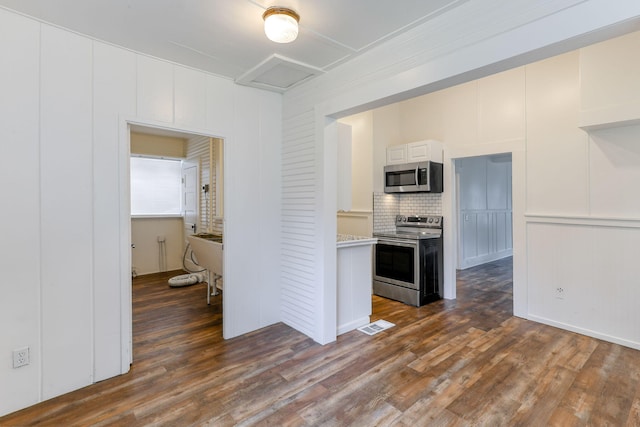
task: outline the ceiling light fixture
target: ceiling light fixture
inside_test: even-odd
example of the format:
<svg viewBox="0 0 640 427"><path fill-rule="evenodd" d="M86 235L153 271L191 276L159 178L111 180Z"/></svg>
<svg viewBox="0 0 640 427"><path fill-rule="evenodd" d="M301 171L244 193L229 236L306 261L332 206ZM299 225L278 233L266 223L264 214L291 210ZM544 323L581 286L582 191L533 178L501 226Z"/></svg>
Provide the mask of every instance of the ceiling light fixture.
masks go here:
<svg viewBox="0 0 640 427"><path fill-rule="evenodd" d="M298 32L298 24L300 17L296 12L290 9L281 7L270 7L263 13L265 35L271 40L278 43L288 43L293 41L297 38Z"/></svg>

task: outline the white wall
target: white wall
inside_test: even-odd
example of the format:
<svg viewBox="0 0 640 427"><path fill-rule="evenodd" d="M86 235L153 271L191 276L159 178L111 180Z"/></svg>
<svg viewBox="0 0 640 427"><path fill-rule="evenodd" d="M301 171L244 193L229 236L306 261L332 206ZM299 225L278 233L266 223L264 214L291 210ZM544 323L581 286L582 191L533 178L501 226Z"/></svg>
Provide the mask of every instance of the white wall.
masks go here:
<svg viewBox="0 0 640 427"><path fill-rule="evenodd" d="M352 205L350 212L338 212L338 221L337 225L339 233L364 236L371 236L373 228L373 179L374 175L373 166L373 111L369 111L341 119L340 122L350 126L352 134L351 155L352 162L351 167L351 197Z"/></svg>
<svg viewBox="0 0 640 427"><path fill-rule="evenodd" d="M352 179L352 210L362 212L371 212L372 208L372 199L373 187L372 180L374 175L374 171L372 166L373 158L373 111L369 111L341 119L340 122L351 126L352 136L352 167L351 171Z"/></svg>
<svg viewBox="0 0 640 427"><path fill-rule="evenodd" d="M640 349L640 322L637 307L640 296L637 284L638 272L634 256L640 243L640 206L637 187L640 177L640 126L630 124L629 118L640 119L640 110L636 109L640 88L635 77L638 69L637 50L640 45L640 32L582 49L578 52L536 64L527 75L528 92L532 94L526 110L532 114L529 122L527 180L532 191L528 193L527 238L527 254L529 293L529 317L535 320ZM592 130L587 132L576 127L586 120ZM616 69L615 73L607 72L613 63ZM543 99L553 99L552 103L543 103Z"/></svg>
<svg viewBox="0 0 640 427"><path fill-rule="evenodd" d="M517 66L627 31L640 20L640 3L630 0L613 3L602 0L545 2L509 1L489 1L471 1L405 33L308 83L288 91L284 97L283 184L283 214L294 213L298 227L283 231L283 255L290 243L305 250L296 252L296 258L282 258L283 295L283 321L310 335L322 343L334 340L335 296L335 191L331 173L334 137L331 118L345 116L458 84ZM482 127L449 127L454 133L428 136L457 144L455 149L445 153L445 188L451 188L453 172L452 159L510 151L513 155L514 221L514 313L529 318L526 223L525 214L529 183L540 175L531 176L526 169L529 159L525 143L524 112L524 74L514 74L510 80L517 88L512 95L518 98L513 111L491 101L497 90L499 95L510 95L501 91L502 81L496 89L490 76L476 94L479 99L468 108L472 110L481 105ZM445 297L455 297L455 269L451 254L455 247L455 224L445 225ZM463 94L444 106L452 110L470 100ZM443 194L445 216L451 216L452 192ZM504 127L498 120L507 114L513 119ZM502 16L499 20L486 11L493 9ZM474 137L475 144L467 144L468 136ZM294 184L294 177L299 180L304 177L304 183ZM463 118L450 116L458 124ZM478 123L476 115L471 123Z"/></svg>
<svg viewBox="0 0 640 427"><path fill-rule="evenodd" d="M40 397L41 370L39 361L42 356L40 341L40 326L42 319L41 289L40 282L43 271L41 265L40 183L39 160L40 151L39 130L39 52L40 48L39 27L37 23L0 11L0 51L8 66L0 67L0 133L2 139L0 161L0 182L3 208L0 212L0 233L2 240L0 247L0 267L3 272L0 303L0 358L0 415L37 402ZM11 368L11 350L29 345L34 363L15 370Z"/></svg>
<svg viewBox="0 0 640 427"><path fill-rule="evenodd" d="M131 243L136 246L132 250L132 268L138 276L163 271L179 270L183 268L182 261L184 249L184 222L182 217L167 217L163 218L131 218ZM161 254L160 244L158 240L158 236L164 237L164 254Z"/></svg>
<svg viewBox="0 0 640 427"><path fill-rule="evenodd" d="M129 121L141 125L163 126L182 131L225 137L226 206L225 309L224 337L229 338L279 321L279 238L281 139L281 95L237 86L223 79L106 44L0 9L0 54L9 66L0 68L0 137L2 144L0 192L6 207L1 214L3 285L0 306L0 396L0 415L127 371L130 359L130 234L128 196ZM11 350L25 346L31 349L31 365L15 369L11 367ZM249 259L256 268L245 268ZM249 231L243 225L254 224Z"/></svg>

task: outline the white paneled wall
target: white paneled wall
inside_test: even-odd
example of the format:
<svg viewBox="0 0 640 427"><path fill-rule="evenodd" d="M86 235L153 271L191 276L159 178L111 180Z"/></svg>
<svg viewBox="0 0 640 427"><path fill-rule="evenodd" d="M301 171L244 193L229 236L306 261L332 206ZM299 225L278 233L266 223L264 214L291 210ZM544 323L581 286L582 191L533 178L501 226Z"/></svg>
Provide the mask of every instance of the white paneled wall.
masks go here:
<svg viewBox="0 0 640 427"><path fill-rule="evenodd" d="M503 258L512 254L512 222L511 211L503 211L461 212L460 248L461 254L458 268L463 269Z"/></svg>
<svg viewBox="0 0 640 427"><path fill-rule="evenodd" d="M137 74L136 84L137 94L136 98L137 102L137 111L136 116L141 119L145 119L159 122L172 123L174 118L174 93L173 89L174 73L174 66L167 62L144 56L136 55L137 65Z"/></svg>
<svg viewBox="0 0 640 427"><path fill-rule="evenodd" d="M3 208L0 212L0 267L2 274L0 309L0 358L4 361L0 367L0 415L37 402L40 398L41 371L38 362L17 369L10 369L10 350L30 346L32 360L37 361L41 359L40 335L41 313L41 277L40 224L39 119L39 96L40 92L39 57L40 49L39 24L0 9L0 50L5 66L0 67L0 182Z"/></svg>
<svg viewBox="0 0 640 427"><path fill-rule="evenodd" d="M547 218L538 220L530 220L527 227L528 245L527 244L530 314L533 319L578 332L637 348L640 341L640 312L637 308L640 303L640 290L638 286L637 249L640 245L640 229L638 224L611 221L591 220L581 220L574 224L559 222Z"/></svg>
<svg viewBox="0 0 640 427"><path fill-rule="evenodd" d="M225 337L231 337L254 330L256 325L268 325L280 320L280 291L279 268L275 261L280 259L275 249L280 243L278 225L280 209L279 205L281 194L280 179L281 133L279 124L282 120L279 94L263 92L239 86L235 92L235 108L245 114L236 114L234 120L234 141L225 140L224 155L225 179L224 183L225 217L224 223L225 241L224 250L225 294L234 301L244 308L237 310L225 310L225 317L234 327L226 331ZM256 268L247 268L248 262ZM246 141L255 141L249 146Z"/></svg>
<svg viewBox="0 0 640 427"><path fill-rule="evenodd" d="M121 260L113 255L121 252L121 237L120 222L113 219L123 215L119 193L113 190L120 187L121 169L113 166L119 164L123 147L113 143L119 140L119 128L113 124L118 122L121 115L132 116L135 112L136 101L135 90L136 57L134 53L105 44L93 42L93 177L94 225L93 229L94 247L93 257L94 275L94 313L93 317L95 336L101 338L94 340L94 381L99 381L116 375L122 372L122 300L121 289L115 289L114 285L130 274L121 264Z"/></svg>
<svg viewBox="0 0 640 427"><path fill-rule="evenodd" d="M580 126L592 129L602 128L612 124L623 126L640 123L640 100L637 95L640 90L640 81L637 77L640 72L640 58L636 55L624 53L630 51L637 51L640 47L640 32L634 32L620 37L614 40L589 46L589 48L581 50L580 55L581 78L580 83Z"/></svg>
<svg viewBox="0 0 640 427"><path fill-rule="evenodd" d="M41 90L40 163L42 283L42 396L46 399L79 388L92 382L93 374L92 286L88 286L92 279L92 263L93 239L87 232L93 229L92 141L92 45L91 40L45 25L42 29L41 62ZM75 357L68 358L69 348L74 348Z"/></svg>
<svg viewBox="0 0 640 427"><path fill-rule="evenodd" d="M640 181L640 125L608 129L596 130L589 135L589 159L590 192L589 197L591 214L599 217L630 218L638 219L640 215L640 192L638 188Z"/></svg>
<svg viewBox="0 0 640 427"><path fill-rule="evenodd" d="M225 319L223 334L228 338L275 323L280 319L280 286L279 221L281 185L281 95L234 85L231 81L144 56L0 9L0 55L12 66L0 67L0 113L0 139L2 144L0 192L7 207L2 213L1 265L5 274L0 302L0 359L8 362L0 365L0 415L128 371L131 360L131 269L128 159L129 155L128 123L222 137L233 147L224 154L230 166L224 171L235 192L226 197L226 210L232 219L224 248L233 256L225 259ZM9 362L12 350L29 346L31 364L14 370ZM258 266L247 270L246 259Z"/></svg>
<svg viewBox="0 0 640 427"><path fill-rule="evenodd" d="M177 66L174 68L175 90L175 123L193 128L206 128L207 108L206 96L203 96L203 90L206 86L207 76L199 71Z"/></svg>
<svg viewBox="0 0 640 427"><path fill-rule="evenodd" d="M550 214L562 213L576 215L588 214L588 153L587 134L578 127L578 104L580 99L579 84L579 52L575 51L528 65L526 82L527 142L526 172L527 176L527 206L529 211Z"/></svg>

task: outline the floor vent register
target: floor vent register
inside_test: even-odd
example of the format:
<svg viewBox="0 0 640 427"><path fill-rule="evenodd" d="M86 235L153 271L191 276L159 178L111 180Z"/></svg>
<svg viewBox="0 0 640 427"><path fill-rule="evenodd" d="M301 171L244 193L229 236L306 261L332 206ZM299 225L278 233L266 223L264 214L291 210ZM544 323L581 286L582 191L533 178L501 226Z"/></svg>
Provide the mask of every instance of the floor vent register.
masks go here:
<svg viewBox="0 0 640 427"><path fill-rule="evenodd" d="M382 331L390 328L396 325L384 320L378 320L362 327L356 328L360 331L368 335L374 335Z"/></svg>

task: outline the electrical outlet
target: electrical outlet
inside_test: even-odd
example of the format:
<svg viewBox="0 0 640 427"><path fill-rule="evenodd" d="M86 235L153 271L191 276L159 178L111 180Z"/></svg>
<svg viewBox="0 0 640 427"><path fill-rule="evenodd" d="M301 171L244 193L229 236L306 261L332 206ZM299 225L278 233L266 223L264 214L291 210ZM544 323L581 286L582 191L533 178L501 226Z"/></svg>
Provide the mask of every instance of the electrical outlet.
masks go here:
<svg viewBox="0 0 640 427"><path fill-rule="evenodd" d="M29 347L24 347L22 348L13 350L13 368L16 368L30 364L30 354Z"/></svg>
<svg viewBox="0 0 640 427"><path fill-rule="evenodd" d="M564 299L565 293L565 289L562 287L556 287L555 294L557 299Z"/></svg>

